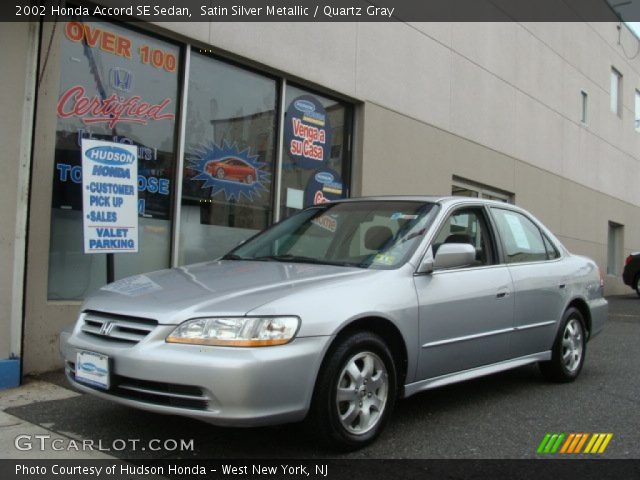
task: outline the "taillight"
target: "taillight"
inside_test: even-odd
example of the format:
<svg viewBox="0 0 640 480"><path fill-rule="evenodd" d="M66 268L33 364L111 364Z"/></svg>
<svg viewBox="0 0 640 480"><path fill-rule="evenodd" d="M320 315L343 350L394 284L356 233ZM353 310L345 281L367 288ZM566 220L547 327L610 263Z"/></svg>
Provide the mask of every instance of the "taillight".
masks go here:
<svg viewBox="0 0 640 480"><path fill-rule="evenodd" d="M634 256L630 255L625 259L625 266L632 262L633 257Z"/></svg>

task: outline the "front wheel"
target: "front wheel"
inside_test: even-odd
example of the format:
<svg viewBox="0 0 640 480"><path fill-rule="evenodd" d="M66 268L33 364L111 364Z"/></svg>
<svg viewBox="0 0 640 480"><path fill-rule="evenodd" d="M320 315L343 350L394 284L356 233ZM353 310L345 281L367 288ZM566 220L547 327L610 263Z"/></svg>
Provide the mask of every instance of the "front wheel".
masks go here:
<svg viewBox="0 0 640 480"><path fill-rule="evenodd" d="M562 322L552 350L552 357L550 361L540 362L539 366L543 375L550 380L557 382L571 382L577 378L583 366L586 352L586 337L584 325L584 319L581 313L575 308L569 308L563 316Z"/></svg>
<svg viewBox="0 0 640 480"><path fill-rule="evenodd" d="M331 447L343 450L354 450L370 444L380 434L394 406L397 390L395 365L388 347L380 337L370 332L358 332L340 340L330 352L319 374L309 418L309 423L322 442Z"/></svg>

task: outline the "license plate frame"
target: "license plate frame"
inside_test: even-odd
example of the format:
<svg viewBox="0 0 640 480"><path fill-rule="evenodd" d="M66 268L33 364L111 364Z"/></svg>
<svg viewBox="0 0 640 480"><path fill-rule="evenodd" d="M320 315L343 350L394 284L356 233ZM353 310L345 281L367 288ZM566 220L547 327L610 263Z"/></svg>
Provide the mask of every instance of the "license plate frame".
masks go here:
<svg viewBox="0 0 640 480"><path fill-rule="evenodd" d="M106 355L95 352L82 350L77 352L76 359L76 368L75 379L80 383L84 384L104 390L109 390L110 386L111 366L111 359Z"/></svg>

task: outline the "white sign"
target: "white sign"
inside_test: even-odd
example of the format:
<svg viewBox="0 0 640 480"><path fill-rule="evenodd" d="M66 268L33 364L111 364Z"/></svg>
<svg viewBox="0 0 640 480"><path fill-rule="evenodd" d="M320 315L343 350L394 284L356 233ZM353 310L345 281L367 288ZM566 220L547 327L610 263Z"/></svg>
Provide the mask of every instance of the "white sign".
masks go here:
<svg viewBox="0 0 640 480"><path fill-rule="evenodd" d="M84 253L120 253L125 252L134 253L138 251L138 223L137 146L91 139L82 139L82 181L83 203Z"/></svg>

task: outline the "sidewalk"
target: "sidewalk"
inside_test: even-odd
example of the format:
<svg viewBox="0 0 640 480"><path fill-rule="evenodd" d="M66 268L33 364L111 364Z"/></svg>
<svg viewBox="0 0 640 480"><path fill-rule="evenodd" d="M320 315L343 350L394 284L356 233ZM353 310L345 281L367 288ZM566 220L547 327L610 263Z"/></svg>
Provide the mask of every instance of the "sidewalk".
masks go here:
<svg viewBox="0 0 640 480"><path fill-rule="evenodd" d="M44 428L48 425L38 426L4 412L9 408L33 404L38 402L54 400L63 400L76 397L80 394L49 382L27 378L24 384L19 387L0 391L0 458L9 459L110 459L115 458L98 451L66 450L56 451L50 447L51 443L59 439L57 443L66 445L70 439L82 442L81 438L75 437L70 433L65 432L55 433ZM21 450L16 447L16 440L19 436L19 444L25 449L30 444L32 448L28 450ZM41 439L46 441L47 449L40 449Z"/></svg>

